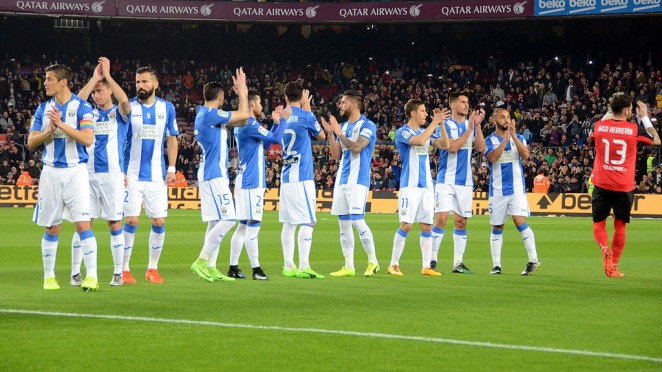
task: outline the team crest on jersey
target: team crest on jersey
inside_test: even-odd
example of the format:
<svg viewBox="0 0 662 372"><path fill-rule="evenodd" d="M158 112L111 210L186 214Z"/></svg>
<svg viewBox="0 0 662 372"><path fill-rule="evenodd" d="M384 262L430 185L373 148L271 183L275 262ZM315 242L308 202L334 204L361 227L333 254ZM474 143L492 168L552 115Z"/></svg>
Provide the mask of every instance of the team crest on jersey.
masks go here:
<svg viewBox="0 0 662 372"><path fill-rule="evenodd" d="M157 113L157 116L159 120L163 120L165 118L165 114L163 113Z"/></svg>
<svg viewBox="0 0 662 372"><path fill-rule="evenodd" d="M401 209L400 212L401 215L404 216L407 214L407 209Z"/></svg>
<svg viewBox="0 0 662 372"><path fill-rule="evenodd" d="M221 207L220 210L221 210L221 214L227 214L228 208L226 207Z"/></svg>
<svg viewBox="0 0 662 372"><path fill-rule="evenodd" d="M68 116L72 118L76 115L76 111L68 111Z"/></svg>
<svg viewBox="0 0 662 372"><path fill-rule="evenodd" d="M108 116L110 120L114 120L116 116L115 112L110 112Z"/></svg>
<svg viewBox="0 0 662 372"><path fill-rule="evenodd" d="M256 214L261 214L262 212L262 208L256 208L255 211Z"/></svg>

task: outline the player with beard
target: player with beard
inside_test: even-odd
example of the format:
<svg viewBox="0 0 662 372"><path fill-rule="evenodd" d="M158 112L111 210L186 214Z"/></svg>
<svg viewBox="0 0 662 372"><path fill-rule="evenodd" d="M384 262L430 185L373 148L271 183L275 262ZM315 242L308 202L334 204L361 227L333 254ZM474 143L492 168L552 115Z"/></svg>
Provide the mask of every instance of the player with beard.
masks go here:
<svg viewBox="0 0 662 372"><path fill-rule="evenodd" d="M358 231L362 245L368 257L368 266L364 273L365 277L374 276L380 269L376 256L373 235L364 218L365 208L369 188L371 171L371 162L376 140L376 125L360 113L363 107L363 98L359 93L352 91L346 91L343 95L339 105L340 115L347 120L340 126L335 117L331 115L328 122L321 117L322 125L327 133L331 155L340 161L333 192L333 200L331 213L338 216L340 228L340 241L343 254L345 258L345 265L338 271L331 273L331 276L355 276L354 257L354 236L352 225Z"/></svg>
<svg viewBox="0 0 662 372"><path fill-rule="evenodd" d="M522 160L529 160L530 154L526 140L523 136L516 133L516 124L514 120L511 121L509 112L504 109L498 109L495 116L496 123L494 132L485 139L486 145L485 154L490 167L489 204L490 221L492 228L490 243L493 262L493 268L490 274L501 274L501 253L503 242L503 228L508 216L512 216L513 221L517 229L521 234L524 245L528 255L528 263L521 276L529 276L542 265L538 260L534 234L526 222L526 217L530 215L526 192L525 179Z"/></svg>
<svg viewBox="0 0 662 372"><path fill-rule="evenodd" d="M177 137L179 133L177 127L175 110L173 104L155 96L159 84L156 71L148 67L141 67L136 70L136 84L137 96L130 101L131 110L130 123L125 151L125 170L127 177L127 187L125 193L125 205L124 209L125 221L124 230L125 244L123 266L123 284L131 284L136 282L131 274L129 265L140 215L141 207L144 201L145 210L152 223L149 241L149 261L146 279L152 283L164 283L157 269L165 238L165 220L168 210L167 183L174 181L178 147ZM167 145L168 165L167 170L164 156L164 138Z"/></svg>
<svg viewBox="0 0 662 372"><path fill-rule="evenodd" d="M450 140L450 147L446 149L440 149L437 176L435 188L435 222L432 231L432 259L430 265L434 270L437 266L438 254L450 210L454 211L454 260L452 273L473 274L463 263L463 258L467 242L467 234L466 229L467 219L472 216L473 192L473 178L471 164L473 147L478 151L484 151L485 143L481 128L481 124L485 116L485 112L481 109L473 110L468 119L469 103L468 93L459 91L451 94L449 100L452 116L444 124ZM433 138L439 137L436 133Z"/></svg>

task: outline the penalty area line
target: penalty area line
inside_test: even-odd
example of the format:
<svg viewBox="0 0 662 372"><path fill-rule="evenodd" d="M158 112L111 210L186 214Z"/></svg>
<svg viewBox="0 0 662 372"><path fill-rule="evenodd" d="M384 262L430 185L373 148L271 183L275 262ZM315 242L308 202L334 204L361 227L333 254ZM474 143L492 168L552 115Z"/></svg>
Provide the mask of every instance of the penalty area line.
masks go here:
<svg viewBox="0 0 662 372"><path fill-rule="evenodd" d="M54 312L13 309L0 309L0 313L7 314L29 315L53 317L84 318L159 323L181 325L193 325L256 330L263 330L280 332L307 333L348 336L383 339L409 341L477 347L512 350L583 356L662 363L662 358L647 356L582 350L509 344L505 344L431 337L402 335L381 333L312 328L304 328L260 325L179 319L159 318L115 315Z"/></svg>

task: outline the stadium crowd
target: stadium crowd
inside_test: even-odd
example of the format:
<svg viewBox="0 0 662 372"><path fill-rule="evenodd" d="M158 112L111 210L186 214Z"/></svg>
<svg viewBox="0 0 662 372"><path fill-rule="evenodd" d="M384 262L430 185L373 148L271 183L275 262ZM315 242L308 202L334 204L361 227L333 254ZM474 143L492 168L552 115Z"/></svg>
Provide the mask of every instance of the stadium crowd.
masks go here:
<svg viewBox="0 0 662 372"><path fill-rule="evenodd" d="M348 89L359 91L364 96L364 114L377 124L378 142L373 160L371 188L375 190L398 190L401 169L399 156L393 145L395 131L404 123L403 104L410 98L422 99L429 107L447 106L449 92L462 89L468 91L472 105L484 107L488 117L496 108L505 107L518 124L518 130L531 145L532 158L524 164L528 191L533 191L533 179L541 168L551 182L549 192L587 192L594 154L589 134L594 123L606 113L608 98L617 91L630 95L634 100L646 102L652 109L653 122L659 132L662 119L662 71L649 60L640 65L622 60L600 66L589 64L579 69L566 57L523 62L512 66L501 66L491 57L483 65L469 66L449 55L418 60L398 58L383 63L372 57L364 61L341 62L333 59L303 66L286 63L263 64L245 67L251 86L261 90L265 115L262 122L269 127L271 110L283 103L283 87L286 82L299 79L313 94L313 109L317 115L337 114L338 93ZM35 109L45 98L43 87L44 67L56 60L44 58L38 61L25 58L0 61L0 184L37 184L41 170L39 150L32 151L26 147L31 117ZM228 89L232 86L230 65L209 65L190 60L175 61L165 58L152 64L161 74L160 96L175 104L180 128L178 167L190 183L195 183L200 157L193 133L195 107L201 103L202 86L209 81L219 81L227 86L225 108L237 107L236 96ZM662 172L658 150L644 149L638 152L637 189L640 193L662 193ZM330 155L325 144L319 143L314 146L316 184L319 189L332 189L338 164ZM112 73L130 97L135 96L134 71L143 61L114 59ZM64 60L75 72L72 91L79 91L91 75L94 65L78 58ZM477 153L473 159L475 190L488 191L489 171L485 157ZM268 149L267 187L279 187L281 162L277 147ZM236 147L231 149L229 170L232 180L238 163ZM491 120L483 125L485 136L493 132L495 123ZM431 155L433 177L438 158Z"/></svg>

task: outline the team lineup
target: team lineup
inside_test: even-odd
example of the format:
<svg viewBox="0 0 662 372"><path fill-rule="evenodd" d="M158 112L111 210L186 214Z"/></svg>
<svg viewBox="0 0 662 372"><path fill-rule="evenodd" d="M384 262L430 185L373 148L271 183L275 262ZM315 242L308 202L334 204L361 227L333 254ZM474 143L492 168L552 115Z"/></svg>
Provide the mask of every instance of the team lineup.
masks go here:
<svg viewBox="0 0 662 372"><path fill-rule="evenodd" d="M245 245L254 280L269 280L259 261L259 234L264 209L265 179L265 147L281 143L283 152L279 207L284 278L325 279L309 263L316 220L316 196L311 138L328 143L330 155L339 162L330 214L338 216L340 246L345 263L332 277L355 276L355 228L367 257L366 278L381 271L371 230L364 217L377 131L376 125L362 113L363 97L355 91L344 91L338 105L341 122L332 115L318 118L312 113L310 93L294 81L284 85L285 104L273 110L271 130L265 129L259 121L263 114L260 92L248 88L246 75L240 67L233 77L233 90L238 98L237 111L222 111L225 87L215 81L205 84L203 91L204 104L198 107L193 131L202 153L198 177L202 220L207 223L204 243L190 270L203 281L231 281L248 277L239 268L239 257ZM150 283L164 283L157 266L164 247L168 210L167 183L174 181L179 136L173 104L155 96L159 83L156 71L145 66L136 70L136 97L130 99L110 74L110 61L102 56L91 79L76 96L69 87L73 72L64 65L48 66L44 86L50 99L39 106L33 118L27 145L33 149L43 146L43 169L33 221L46 229L41 242L45 290L61 289L55 277L55 265L62 219L76 223L71 245L72 258L70 284L92 292L100 288L97 270L97 240L91 228L93 219L102 218L108 222L114 270L110 286L136 283L130 265L142 204L152 223L148 241L149 261L145 276ZM510 216L520 234L528 258L521 276L532 275L541 265L536 248L535 235L525 220L529 213L522 162L531 157L526 139L517 133L516 123L506 109L496 109L491 118L495 123L495 132L485 138L480 130L486 114L480 106L471 111L468 94L460 91L451 93L447 109L433 108L431 116L422 100L411 99L404 105L405 124L396 131L395 141L402 163L398 204L399 226L395 233L387 274L397 277L404 275L399 264L412 224L420 224L421 275L438 276L438 256L449 215L453 211L453 274L474 274L463 261L468 239L467 224L472 215L473 179L471 164L473 150L485 154L490 168L489 200L490 244L493 267L490 274L500 275L504 227ZM625 232L633 200L636 148L638 143L660 145L660 138L652 126L645 105L639 101L635 111L628 96L614 96L608 116L598 122L592 135L596 145L593 202L594 237L602 253L605 274L609 277L622 277L617 265L625 244ZM237 143L239 162L233 195L227 167L229 159L228 130L232 130ZM236 224L231 238L229 268L224 274L216 267L221 244ZM430 149L440 152L436 180L432 181ZM613 210L615 232L610 246L605 224ZM627 122L636 113L644 127ZM80 273L83 263L86 271L85 280ZM91 95L94 107L86 101Z"/></svg>

